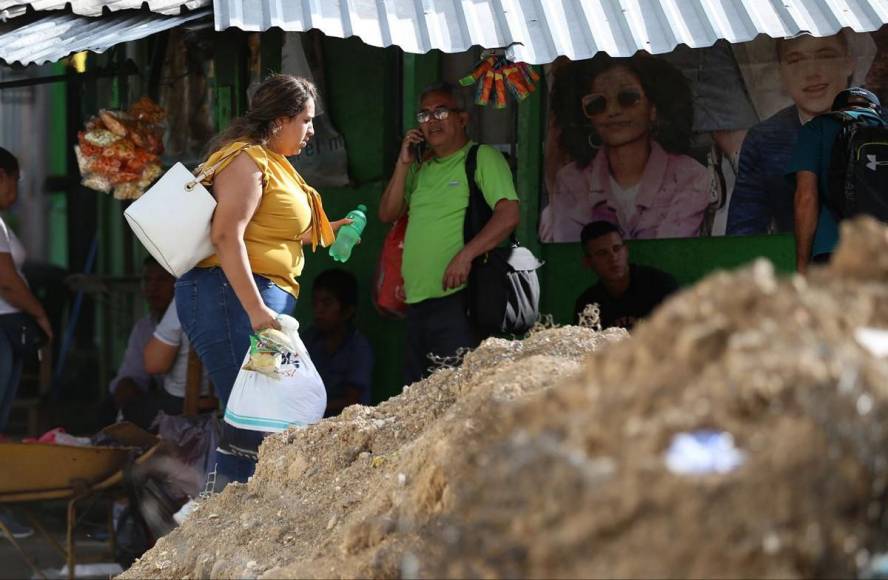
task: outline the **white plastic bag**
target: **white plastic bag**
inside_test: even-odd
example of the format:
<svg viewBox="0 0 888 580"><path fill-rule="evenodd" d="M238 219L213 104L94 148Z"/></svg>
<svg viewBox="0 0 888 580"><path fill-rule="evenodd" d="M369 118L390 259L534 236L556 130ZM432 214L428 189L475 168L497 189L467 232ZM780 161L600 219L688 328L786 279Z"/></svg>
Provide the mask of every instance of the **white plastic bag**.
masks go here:
<svg viewBox="0 0 888 580"><path fill-rule="evenodd" d="M288 335L294 347L294 352L284 353L276 378L256 371L241 369L238 374L224 414L224 421L240 429L268 432L280 432L291 426L304 426L322 419L326 405L326 391L322 380L310 358L298 333L299 323L291 317L282 314L278 319L284 332ZM249 357L249 351L245 356L244 363Z"/></svg>

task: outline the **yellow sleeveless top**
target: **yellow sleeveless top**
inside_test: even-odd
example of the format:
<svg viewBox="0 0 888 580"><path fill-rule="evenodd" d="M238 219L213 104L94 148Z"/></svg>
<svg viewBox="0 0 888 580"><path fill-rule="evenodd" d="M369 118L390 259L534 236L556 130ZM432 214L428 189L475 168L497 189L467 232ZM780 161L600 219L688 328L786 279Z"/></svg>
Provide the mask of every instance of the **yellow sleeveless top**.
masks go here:
<svg viewBox="0 0 888 580"><path fill-rule="evenodd" d="M218 174L238 156L236 152L240 149L252 159L262 172L263 187L261 200L244 232L244 240L252 273L266 277L296 298L299 293L299 284L296 278L301 274L304 263L304 255L300 237L311 228L312 250L320 244L325 247L330 245L334 239L333 231L324 212L319 193L308 185L285 157L261 145L253 145L243 142L232 142L211 155L201 167L210 167L224 159L215 170L214 174ZM196 265L202 268L221 266L218 256L214 254ZM211 186L212 176L203 183Z"/></svg>

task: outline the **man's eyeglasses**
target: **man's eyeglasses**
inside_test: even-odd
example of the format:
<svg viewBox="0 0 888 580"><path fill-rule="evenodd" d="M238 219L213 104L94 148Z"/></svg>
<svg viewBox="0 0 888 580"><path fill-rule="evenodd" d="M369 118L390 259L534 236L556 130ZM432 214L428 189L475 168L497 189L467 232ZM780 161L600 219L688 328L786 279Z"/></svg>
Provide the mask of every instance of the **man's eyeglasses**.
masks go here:
<svg viewBox="0 0 888 580"><path fill-rule="evenodd" d="M442 108L437 108L432 111L419 111L416 115L416 119L419 124L422 124L427 122L433 118L436 120L442 121L448 118L451 112L460 112L460 109L451 109L440 107Z"/></svg>
<svg viewBox="0 0 888 580"><path fill-rule="evenodd" d="M583 111L586 116L590 117L601 114L607 110L608 98L603 95L597 94L591 94L583 97L581 102ZM621 108L629 108L638 104L642 98L642 93L636 90L620 90L616 96L616 100Z"/></svg>

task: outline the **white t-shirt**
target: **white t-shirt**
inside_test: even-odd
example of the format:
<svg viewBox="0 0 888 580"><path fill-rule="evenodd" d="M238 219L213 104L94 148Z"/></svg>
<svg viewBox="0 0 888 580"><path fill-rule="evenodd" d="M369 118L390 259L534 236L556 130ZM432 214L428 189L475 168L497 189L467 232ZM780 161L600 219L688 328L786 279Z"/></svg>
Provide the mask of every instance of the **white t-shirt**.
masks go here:
<svg viewBox="0 0 888 580"><path fill-rule="evenodd" d="M625 188L621 187L612 176L609 176L611 190L618 205L617 211L621 218L620 222L627 225L637 212L636 198L639 190L640 182L632 186Z"/></svg>
<svg viewBox="0 0 888 580"><path fill-rule="evenodd" d="M177 314L175 299L173 299L163 317L155 329L153 336L158 340L170 346L178 346L179 348L176 358L171 368L164 378L163 383L164 388L169 394L184 399L187 380L188 359L190 347L189 341L182 329ZM201 391L205 396L209 391L206 372L204 371Z"/></svg>
<svg viewBox="0 0 888 580"><path fill-rule="evenodd" d="M11 228L7 226L1 217L0 220L0 253L10 253L15 266L20 277L25 280L21 270L26 258L25 249ZM0 298L0 314L6 314L19 312L19 309Z"/></svg>

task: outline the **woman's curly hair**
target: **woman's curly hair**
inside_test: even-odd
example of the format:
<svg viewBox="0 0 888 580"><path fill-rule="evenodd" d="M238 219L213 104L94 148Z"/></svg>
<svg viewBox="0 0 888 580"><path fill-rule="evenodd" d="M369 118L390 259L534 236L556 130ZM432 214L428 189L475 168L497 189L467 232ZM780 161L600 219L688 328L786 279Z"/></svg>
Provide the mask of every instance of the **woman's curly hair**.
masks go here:
<svg viewBox="0 0 888 580"><path fill-rule="evenodd" d="M693 117L692 95L688 82L679 70L664 60L642 53L626 58L612 57L602 52L591 59L565 63L556 71L550 97L550 108L561 131L559 144L581 168L587 166L595 158L596 148L589 143L600 143L600 139L591 122L582 111L581 100L589 91L594 80L601 74L616 67L625 67L637 76L647 97L657 109L657 122L651 136L666 150L673 153L686 153L690 147Z"/></svg>
<svg viewBox="0 0 888 580"><path fill-rule="evenodd" d="M236 119L226 129L210 142L207 153L211 153L232 142L241 140L256 144L265 145L274 133L274 123L278 118L295 116L304 111L309 100L317 101L318 94L314 84L306 79L284 74L275 74L265 79L257 88L251 100L249 109L243 116Z"/></svg>

